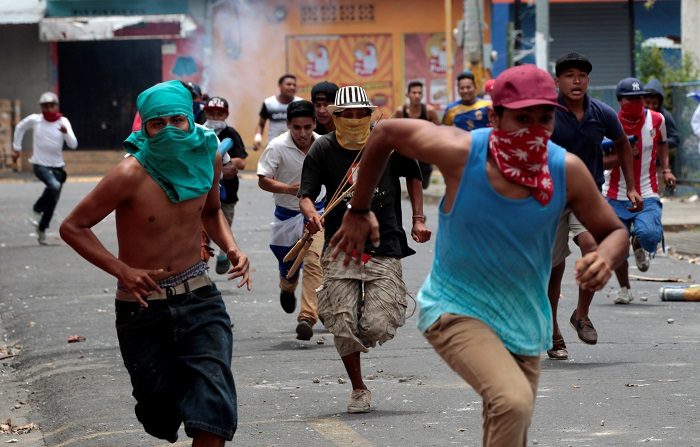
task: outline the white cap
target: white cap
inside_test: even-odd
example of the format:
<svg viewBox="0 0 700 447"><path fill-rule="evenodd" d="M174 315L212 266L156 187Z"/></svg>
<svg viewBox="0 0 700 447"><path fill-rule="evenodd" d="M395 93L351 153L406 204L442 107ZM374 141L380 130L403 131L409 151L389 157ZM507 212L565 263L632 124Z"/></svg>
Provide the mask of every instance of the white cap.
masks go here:
<svg viewBox="0 0 700 447"><path fill-rule="evenodd" d="M54 103L58 104L59 102L58 98L56 94L52 92L45 92L40 96L39 103L41 104Z"/></svg>

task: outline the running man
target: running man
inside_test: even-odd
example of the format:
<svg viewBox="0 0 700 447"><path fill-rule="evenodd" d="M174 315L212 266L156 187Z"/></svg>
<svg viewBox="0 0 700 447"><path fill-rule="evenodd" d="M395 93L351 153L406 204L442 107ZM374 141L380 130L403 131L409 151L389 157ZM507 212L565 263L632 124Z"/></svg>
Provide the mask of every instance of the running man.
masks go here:
<svg viewBox="0 0 700 447"><path fill-rule="evenodd" d="M335 126L331 115L326 108L333 103L338 89L337 85L328 81L323 81L313 86L311 92L311 101L315 107L316 117L316 127L313 131L318 135L324 135L335 130Z"/></svg>
<svg viewBox="0 0 700 447"><path fill-rule="evenodd" d="M457 76L458 86L458 92L460 99L453 102L448 105L443 116L443 124L450 126L455 126L464 130L469 131L489 126L488 111L492 101L477 98L477 93L474 76L470 71L466 71Z"/></svg>
<svg viewBox="0 0 700 447"><path fill-rule="evenodd" d="M297 78L293 75L288 73L281 76L278 80L279 94L268 97L264 100L259 113L259 120L254 137L254 144L253 148L256 152L260 147L262 143L262 134L268 120L270 121L268 131L268 141L269 141L287 131L286 122L286 114L288 105L292 102L303 99L295 95Z"/></svg>
<svg viewBox="0 0 700 447"><path fill-rule="evenodd" d="M552 76L530 64L507 69L497 78L493 92L493 129L482 129L469 133L416 120L391 120L379 124L370 137L360 164L356 190L349 206L356 212L344 214L342 225L332 239L332 259L344 251L344 264L356 265L349 257L367 245L382 244L385 236L369 206L375 187L392 150L437 165L445 177L446 191L441 205L433 266L418 296L420 307L419 328L441 357L483 398L483 446L524 446L533 412L540 369L540 353L551 345L552 318L546 290L551 264L551 251L559 218L567 203L597 239L599 248L576 261L576 280L582 287L596 291L603 287L625 254L628 233L599 193L588 170L581 160L548 141L554 125L554 109L559 106Z"/></svg>
<svg viewBox="0 0 700 447"><path fill-rule="evenodd" d="M33 166L33 171L36 177L45 184L45 189L33 206L33 213L30 220L37 230L37 240L40 245L46 245L46 231L50 224L64 184L67 178L67 174L64 168L65 164L62 154L64 144L71 149L76 150L78 143L69 120L60 113L58 96L52 92L45 92L40 97L41 114L31 114L20 121L16 127L13 142L12 162L16 164L22 149L22 141L27 129L33 129L33 152L29 161Z"/></svg>
<svg viewBox="0 0 700 447"><path fill-rule="evenodd" d="M316 126L314 105L305 99L290 104L287 111L287 123L289 131L271 140L259 160L257 171L259 188L273 193L275 208L274 214L275 218L272 228L272 240L270 246L279 263L280 304L285 312L294 313L296 306L295 292L299 279L299 269L291 278L287 279L288 272L294 261L283 262L284 258L303 233L305 221L300 211L298 195L304 160L312 144L319 136L313 130ZM301 301L301 308L297 318L297 340L310 340L313 335L313 328L318 318L316 291L322 282L322 269L320 260L324 242L323 230L314 236L313 241L303 260L303 271ZM323 212L323 200L326 190L322 190L314 200L317 211Z"/></svg>
<svg viewBox="0 0 700 447"><path fill-rule="evenodd" d="M426 120L439 125L440 121L436 111L433 107L422 102L423 96L423 83L419 81L411 81L408 85L406 95L410 103L397 108L391 118L410 118ZM430 183L430 178L432 171L432 165L419 162L422 178L422 188L427 189Z"/></svg>
<svg viewBox="0 0 700 447"><path fill-rule="evenodd" d="M202 225L218 246L224 248L232 265L228 279L241 278L238 287L251 287L248 258L237 246L227 222L220 209L219 194L221 155L216 153L218 142L214 133L194 124L190 92L177 80L151 86L137 97L137 105L144 124L141 131L132 133L124 143L130 154L111 170L65 219L60 229L62 238L88 261L117 278L116 309L116 326L121 353L132 382L136 416L148 434L175 443L179 426L183 423L195 447L220 447L233 438L237 424L236 393L231 369L232 347L231 322L220 293L206 273L207 266L200 258L200 229ZM115 210L119 257L110 253L97 238L92 228Z"/></svg>
<svg viewBox="0 0 700 447"><path fill-rule="evenodd" d="M605 183L603 187L603 193L619 218L631 233L630 241L638 270L643 272L648 270L651 257L655 254L659 243L663 241L662 208L658 192L656 161L658 157L662 171L664 183L671 189L675 186L676 179L669 166L668 148L665 122L662 114L644 107L644 97L649 93L642 89L642 83L636 78L625 78L618 83L616 90L617 99L620 105L618 116L626 134L638 138L635 144L637 153L634 160L635 182L639 187L644 204L643 210L637 213L630 211L631 205L627 198L626 180L621 174L619 157L615 152L605 157ZM634 299L628 275L629 265L626 259L615 271L620 287L614 300L615 304L628 304Z"/></svg>
<svg viewBox="0 0 700 447"><path fill-rule="evenodd" d="M604 103L588 96L587 92L592 65L584 55L573 52L561 56L555 65L556 83L559 90L558 103L564 107L556 109L554 131L551 138L553 142L563 147L581 159L593 177L599 191L604 181L602 140L606 137L613 141L619 155L621 154L622 167L626 177L633 185L632 149L614 110ZM592 235L567 208L561 216L553 250L552 269L548 289L548 293L553 315L553 347L547 351L549 358L560 360L568 359L568 351L558 323L557 313L561 290L561 284L565 269L565 261L569 254L569 233L584 255L596 249L596 242ZM589 310L595 291L579 288L577 306L569 320L581 341L588 344L597 344L597 332L589 317ZM627 195L635 211L641 209L642 199L634 186Z"/></svg>
<svg viewBox="0 0 700 447"><path fill-rule="evenodd" d="M392 159L375 191L371 206L379 218L383 237L381 245L365 247L358 252L364 262L349 269L329 258L327 250L322 258L323 283L317 292L319 319L334 336L334 342L352 384L352 390L347 409L348 413L366 413L370 411L371 393L363 382L360 353L394 338L397 329L405 324L406 290L402 277L401 258L415 253L408 245L401 218L401 193L399 176L415 179L418 185L418 195L412 196L413 230L414 239L421 242L428 240L430 234L424 226L419 166L415 161L398 155ZM349 198L344 199L322 219L314 202L323 188L327 191L325 205L327 209L334 192L354 182L354 174L346 184L346 173L355 171L354 163L370 132L371 113L377 107L370 103L363 88L356 86L339 88L334 104L327 107L333 115L336 130L316 139L304 161L299 195L301 211L308 220L307 228L313 235L324 229L326 245L340 225ZM366 213L361 209L348 209L349 213Z"/></svg>

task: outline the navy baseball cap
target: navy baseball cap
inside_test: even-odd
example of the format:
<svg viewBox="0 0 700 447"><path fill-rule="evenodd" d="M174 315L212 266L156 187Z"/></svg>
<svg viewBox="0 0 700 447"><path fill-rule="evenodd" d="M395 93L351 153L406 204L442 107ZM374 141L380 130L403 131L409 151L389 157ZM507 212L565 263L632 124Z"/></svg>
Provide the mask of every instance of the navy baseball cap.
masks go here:
<svg viewBox="0 0 700 447"><path fill-rule="evenodd" d="M563 72L568 69L573 68L577 68L589 74L592 70L592 65L589 60L585 56L575 52L571 52L563 55L556 61L555 68L555 75L558 77Z"/></svg>
<svg viewBox="0 0 700 447"><path fill-rule="evenodd" d="M629 97L649 95L649 92L643 89L643 84L639 79L630 77L621 80L617 85L616 92L617 99L619 100L623 97Z"/></svg>
<svg viewBox="0 0 700 447"><path fill-rule="evenodd" d="M313 102L319 100L327 101L330 102L334 100L339 87L335 84L331 82L327 81L323 81L314 85L311 91L311 101Z"/></svg>

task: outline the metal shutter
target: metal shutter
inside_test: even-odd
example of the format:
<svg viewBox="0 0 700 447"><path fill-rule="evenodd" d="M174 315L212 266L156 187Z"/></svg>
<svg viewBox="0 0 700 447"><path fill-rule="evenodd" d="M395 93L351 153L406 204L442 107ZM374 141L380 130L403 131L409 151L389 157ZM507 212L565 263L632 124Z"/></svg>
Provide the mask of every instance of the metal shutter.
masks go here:
<svg viewBox="0 0 700 447"><path fill-rule="evenodd" d="M628 40L628 32L629 28L627 2L608 3L550 4L550 32L552 40L550 44L550 55L552 66L558 57L565 53L573 51L586 55L592 63L591 86L616 85L620 79L630 76L630 54Z"/></svg>

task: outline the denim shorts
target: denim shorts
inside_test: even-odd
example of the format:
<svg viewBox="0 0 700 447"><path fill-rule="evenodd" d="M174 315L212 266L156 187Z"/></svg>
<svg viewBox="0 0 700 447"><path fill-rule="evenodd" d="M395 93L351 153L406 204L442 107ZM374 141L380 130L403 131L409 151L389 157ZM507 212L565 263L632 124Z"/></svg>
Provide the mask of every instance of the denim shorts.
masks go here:
<svg viewBox="0 0 700 447"><path fill-rule="evenodd" d="M188 436L193 437L199 429L231 441L237 427L237 398L231 366L233 340L230 319L220 294L215 285L210 285L162 300L150 300L147 308L142 308L138 303L116 300L116 327L121 353L132 382L133 395L136 400L135 413L147 432L153 436L173 442L177 440L177 432L183 422Z"/></svg>
<svg viewBox="0 0 700 447"><path fill-rule="evenodd" d="M608 199L608 203L611 205L618 217L623 223L629 231L631 236L635 236L644 250L652 254L656 253L659 242L663 242L662 209L662 204L658 198L645 198L643 210L638 212L632 212L627 208L631 207L631 201L624 201Z"/></svg>

